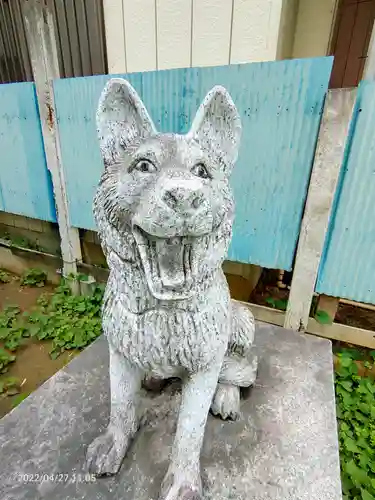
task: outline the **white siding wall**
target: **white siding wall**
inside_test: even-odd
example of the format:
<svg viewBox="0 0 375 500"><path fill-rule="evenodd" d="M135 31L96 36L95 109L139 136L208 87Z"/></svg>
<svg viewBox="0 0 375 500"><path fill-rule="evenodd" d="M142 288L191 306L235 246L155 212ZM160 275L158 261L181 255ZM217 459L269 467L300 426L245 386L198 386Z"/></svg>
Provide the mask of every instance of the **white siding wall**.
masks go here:
<svg viewBox="0 0 375 500"><path fill-rule="evenodd" d="M104 9L105 31L107 49L108 69L109 73L122 72L126 70L125 39L123 16L123 7L122 0L104 0Z"/></svg>
<svg viewBox="0 0 375 500"><path fill-rule="evenodd" d="M156 39L156 35L155 0L142 0L142 2L135 0L122 0L123 4L123 19L125 35L126 60L127 68L131 68L132 72L151 70L155 70L157 66ZM133 40L137 40L136 45Z"/></svg>
<svg viewBox="0 0 375 500"><path fill-rule="evenodd" d="M192 66L223 65L228 64L230 56L231 34L233 4L233 0L203 0L203 1L193 1L193 26L192 49Z"/></svg>
<svg viewBox="0 0 375 500"><path fill-rule="evenodd" d="M110 73L129 72L195 66L219 65L276 59L282 6L283 0L104 0L108 64Z"/></svg>

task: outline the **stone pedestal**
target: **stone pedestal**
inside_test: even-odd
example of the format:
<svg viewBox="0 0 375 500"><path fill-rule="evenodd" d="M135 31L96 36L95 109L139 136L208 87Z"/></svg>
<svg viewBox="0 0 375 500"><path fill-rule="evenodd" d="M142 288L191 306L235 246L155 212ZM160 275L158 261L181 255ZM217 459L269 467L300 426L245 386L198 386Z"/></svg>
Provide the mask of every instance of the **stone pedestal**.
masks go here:
<svg viewBox="0 0 375 500"><path fill-rule="evenodd" d="M341 493L333 382L331 345L329 341L288 331L272 325L257 324L256 343L260 361L257 382L242 402L242 420L235 422L224 422L209 415L201 458L205 500L341 500ZM179 398L179 384L173 383L160 395L148 394L143 397L145 412L144 422L117 476L94 481L82 470L87 446L106 425L109 409L107 340L101 338L0 421L0 496L2 500L45 499L130 500L157 500L159 487L166 470L176 423Z"/></svg>

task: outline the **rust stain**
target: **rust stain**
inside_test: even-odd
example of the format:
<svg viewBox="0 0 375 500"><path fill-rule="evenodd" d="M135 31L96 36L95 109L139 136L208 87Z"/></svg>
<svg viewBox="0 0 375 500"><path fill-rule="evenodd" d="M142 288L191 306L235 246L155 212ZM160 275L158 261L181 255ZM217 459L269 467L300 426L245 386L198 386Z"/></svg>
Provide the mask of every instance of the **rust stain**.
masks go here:
<svg viewBox="0 0 375 500"><path fill-rule="evenodd" d="M47 123L50 130L52 130L54 126L54 112L52 106L48 103L46 104L47 108Z"/></svg>

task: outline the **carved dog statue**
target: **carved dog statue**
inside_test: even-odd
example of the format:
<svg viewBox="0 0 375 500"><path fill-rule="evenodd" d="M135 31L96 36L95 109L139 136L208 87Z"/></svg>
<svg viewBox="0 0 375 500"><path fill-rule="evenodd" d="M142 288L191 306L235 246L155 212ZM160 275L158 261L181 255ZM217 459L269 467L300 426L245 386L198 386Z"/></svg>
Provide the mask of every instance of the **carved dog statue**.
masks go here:
<svg viewBox="0 0 375 500"><path fill-rule="evenodd" d="M158 133L138 94L126 80L112 78L102 92L97 113L98 134L105 167L94 201L94 214L110 271L103 304L103 330L108 339L110 355L111 414L107 430L89 445L87 456L88 470L99 475L116 473L138 427L137 396L143 380L150 377L161 379L179 376L183 382L181 405L170 465L161 488L160 500L199 500L202 494L199 460L208 410L225 418L238 418L240 406L240 388L252 385L256 377L257 359L251 350L254 336L254 318L248 309L231 300L226 280L221 267L230 242L234 212L234 204L228 178L237 157L241 132L240 118L231 97L223 87L217 86L209 92L198 110L188 135Z"/></svg>

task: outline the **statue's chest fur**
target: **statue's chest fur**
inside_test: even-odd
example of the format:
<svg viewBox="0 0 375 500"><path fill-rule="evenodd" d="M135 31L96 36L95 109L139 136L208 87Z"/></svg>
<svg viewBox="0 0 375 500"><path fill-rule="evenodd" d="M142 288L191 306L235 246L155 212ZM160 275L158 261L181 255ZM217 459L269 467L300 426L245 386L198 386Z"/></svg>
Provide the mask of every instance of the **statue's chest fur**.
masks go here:
<svg viewBox="0 0 375 500"><path fill-rule="evenodd" d="M172 306L157 300L150 295L142 272L137 268L126 268L120 274L118 269L111 272L106 291L103 309L103 329L108 339L125 357L145 371L159 372L161 376L178 376L181 371L195 372L211 365L216 362L221 363L228 341L230 326L228 289L225 279L220 270L213 286L203 292L201 297Z"/></svg>

